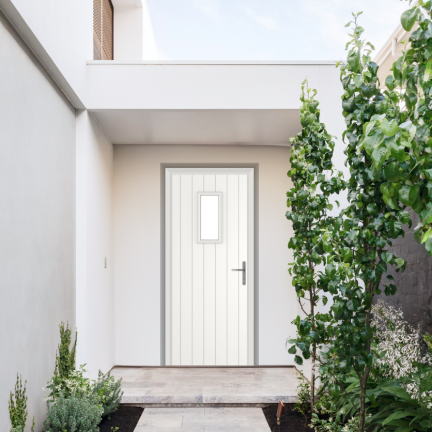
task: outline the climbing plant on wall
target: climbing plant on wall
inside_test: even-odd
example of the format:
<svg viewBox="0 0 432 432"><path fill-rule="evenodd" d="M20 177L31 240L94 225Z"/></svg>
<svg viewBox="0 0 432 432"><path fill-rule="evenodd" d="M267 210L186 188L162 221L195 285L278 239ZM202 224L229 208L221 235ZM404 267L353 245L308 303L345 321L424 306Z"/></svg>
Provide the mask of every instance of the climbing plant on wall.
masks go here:
<svg viewBox="0 0 432 432"><path fill-rule="evenodd" d="M333 208L330 202L330 195L341 191L345 186L341 174L333 169L332 158L335 144L320 120L319 102L315 98L317 92L308 88L307 80L302 83L301 105L300 111L302 130L291 142L291 168L288 174L294 184L287 194L287 205L292 208L285 215L293 224L294 235L289 242L289 248L293 250L294 261L289 269L297 295L299 303L304 315L301 319L299 315L294 322L297 327L297 339L289 340L293 344L288 351L292 354L300 353L295 358L296 363L301 365L304 359L311 359L312 366L311 379L311 393L310 404L313 411L315 391L315 366L318 349L327 341L326 332L326 322L329 316L318 312L318 305L321 299L325 305L328 299L320 294L318 266L326 263L325 253L329 246L324 240L322 234L327 229L327 225L337 223L334 218L329 217L327 212Z"/></svg>

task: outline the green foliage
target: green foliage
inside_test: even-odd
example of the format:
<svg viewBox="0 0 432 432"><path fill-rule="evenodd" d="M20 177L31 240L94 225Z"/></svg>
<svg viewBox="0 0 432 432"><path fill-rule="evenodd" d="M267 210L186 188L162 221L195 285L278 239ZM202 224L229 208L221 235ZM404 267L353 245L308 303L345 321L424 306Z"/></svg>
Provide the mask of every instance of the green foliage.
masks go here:
<svg viewBox="0 0 432 432"><path fill-rule="evenodd" d="M416 5L402 14L401 23L405 30L410 31L417 22L418 27L411 35L402 56L392 66L392 75L388 76L385 82L387 89L384 93L386 108L382 112L392 124L393 136L374 149L377 164L384 164L384 179L387 181L380 186L386 203L399 212L400 206L412 208L419 216L420 222L416 229L416 236L419 242L424 244L427 251L432 255L432 140L431 130L432 110L432 25L431 16L432 2L420 0ZM379 126L385 135L382 119Z"/></svg>
<svg viewBox="0 0 432 432"><path fill-rule="evenodd" d="M50 397L54 400L58 395L62 393L66 397L73 395L73 396L78 397L86 397L91 393L92 389L92 384L90 379L85 377L87 370L84 369L85 365L81 365L78 369L70 371L69 375L66 379L60 380L58 376L54 375L48 383L47 388L51 389Z"/></svg>
<svg viewBox="0 0 432 432"><path fill-rule="evenodd" d="M330 202L330 195L341 191L345 186L341 173L334 171L332 163L333 150L335 145L320 119L319 103L315 98L317 92L308 88L306 80L302 85L301 105L300 109L302 130L291 142L291 168L288 173L294 185L287 193L287 204L291 211L287 211L286 216L293 224L294 236L290 239L288 247L293 250L294 261L289 269L301 308L306 316L302 320L299 315L293 322L297 327L297 338L288 341L293 344L287 351L291 354L300 353L294 357L297 364L302 364L304 359L312 359L311 392L311 408L313 408L315 381L315 372L314 367L317 351L327 340L325 326L328 316L319 313L317 307L320 301L327 302L327 298L320 295L319 276L316 267L326 263L325 252L331 252L331 246L323 232L327 230L329 225L340 225L341 220L327 216L334 206Z"/></svg>
<svg viewBox="0 0 432 432"><path fill-rule="evenodd" d="M310 427L314 429L315 432L341 432L344 426L341 416L341 414L334 403L333 399L327 392L323 391L319 399L315 405L315 412L312 414Z"/></svg>
<svg viewBox="0 0 432 432"><path fill-rule="evenodd" d="M432 350L432 335L428 334L425 334L423 337L424 340L430 350Z"/></svg>
<svg viewBox="0 0 432 432"><path fill-rule="evenodd" d="M92 393L94 398L98 400L103 410L102 416L106 416L110 414L116 410L120 404L123 393L121 390L121 379L116 381L109 373L105 376L101 371L99 371L98 380L94 382L92 389Z"/></svg>
<svg viewBox="0 0 432 432"><path fill-rule="evenodd" d="M310 400L311 396L310 391L310 385L303 377L299 377L299 383L297 387L297 392L298 400L293 408L302 415L306 415L311 412Z"/></svg>
<svg viewBox="0 0 432 432"><path fill-rule="evenodd" d="M64 390L68 396L69 395L68 391L69 387L68 382L71 378L76 378L72 381L77 381L80 377L78 376L74 377L74 373L76 376L75 365L75 360L77 340L77 331L75 337L75 341L71 348L72 336L72 330L62 322L60 325L60 340L61 340L56 357L56 364L53 377L46 387L51 389L50 397L54 399ZM81 365L82 372L86 372L82 369Z"/></svg>
<svg viewBox="0 0 432 432"><path fill-rule="evenodd" d="M45 432L99 432L98 425L101 422L103 409L90 398L78 398L74 396L67 397L63 394L59 394L54 402L49 400L47 402L47 418L44 422L44 428Z"/></svg>
<svg viewBox="0 0 432 432"><path fill-rule="evenodd" d="M15 386L15 393L10 392L9 409L9 414L12 428L12 432L23 431L25 427L28 414L27 407L27 402L28 398L26 394L26 386L27 382L25 382L23 387L22 379L17 375L17 380Z"/></svg>
<svg viewBox="0 0 432 432"><path fill-rule="evenodd" d="M408 213L398 203L400 197L411 203L416 197L416 190L411 188L404 190L387 181L389 177L396 181L400 173L398 167L393 163L402 141L407 145L412 145L413 131L406 119L406 115L401 113L391 92L380 92L378 77L378 65L372 61L370 56L373 46L362 39L363 29L357 22L359 14L353 14L354 20L347 25L352 27L351 40L347 43L348 55L347 63L340 63L341 79L344 90L342 105L347 128L343 135L348 144L345 152L350 172L348 188L348 207L341 212L343 222L340 227L329 226L327 234L332 250L320 282L323 289L333 295L332 318L328 330L331 340L327 357L335 360L322 364L320 374L339 378L328 383L328 391L335 398L342 392L340 377L351 372L357 377L360 387L355 411L348 418L359 416L359 432L365 431L366 397L369 375L376 361L376 353L373 349L373 333L371 325L371 310L374 296L381 293L380 285L383 274L387 273L389 266L395 266L397 271L405 270L406 262L385 250L393 240L404 234L402 223L410 222ZM392 276L387 276L388 281L384 286L386 296L396 292Z"/></svg>

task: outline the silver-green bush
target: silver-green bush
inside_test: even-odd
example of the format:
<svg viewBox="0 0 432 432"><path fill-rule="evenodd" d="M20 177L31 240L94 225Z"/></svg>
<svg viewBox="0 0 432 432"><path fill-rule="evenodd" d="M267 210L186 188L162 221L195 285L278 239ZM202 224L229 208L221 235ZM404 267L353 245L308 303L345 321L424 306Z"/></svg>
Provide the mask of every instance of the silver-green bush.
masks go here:
<svg viewBox="0 0 432 432"><path fill-rule="evenodd" d="M123 393L121 390L121 379L116 381L109 373L106 376L99 370L98 380L95 381L92 390L92 395L98 402L102 407L103 411L102 416L106 416L116 410L120 404Z"/></svg>
<svg viewBox="0 0 432 432"><path fill-rule="evenodd" d="M54 402L47 400L47 406L48 410L47 414L47 418L44 422L44 432L99 432L98 425L101 422L103 409L98 403L90 398L78 398L74 396L66 397L62 394L56 398Z"/></svg>

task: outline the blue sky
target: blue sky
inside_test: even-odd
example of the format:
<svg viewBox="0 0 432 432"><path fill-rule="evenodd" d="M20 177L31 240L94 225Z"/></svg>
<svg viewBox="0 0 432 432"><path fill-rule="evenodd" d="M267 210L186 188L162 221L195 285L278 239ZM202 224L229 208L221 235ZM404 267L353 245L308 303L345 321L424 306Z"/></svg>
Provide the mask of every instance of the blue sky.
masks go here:
<svg viewBox="0 0 432 432"><path fill-rule="evenodd" d="M396 0L229 0L147 0L150 12L160 59L183 60L338 60L345 57L345 44L348 39L347 30L344 26L351 18L351 12L363 11L360 24L366 28L365 37L379 49L399 23L401 13L408 8L408 2Z"/></svg>

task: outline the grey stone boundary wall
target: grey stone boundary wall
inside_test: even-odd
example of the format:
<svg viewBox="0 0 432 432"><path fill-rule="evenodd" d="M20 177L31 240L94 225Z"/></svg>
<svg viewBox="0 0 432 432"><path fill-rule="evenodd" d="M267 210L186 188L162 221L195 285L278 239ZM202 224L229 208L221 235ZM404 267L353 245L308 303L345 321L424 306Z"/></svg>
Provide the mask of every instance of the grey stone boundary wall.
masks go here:
<svg viewBox="0 0 432 432"><path fill-rule="evenodd" d="M423 332L432 333L432 258L426 250L424 246L416 242L414 235L414 228L417 226L419 218L413 211L410 211L410 215L413 222L412 227L404 226L405 236L393 241L393 245L388 249L397 256L407 261L407 266L404 273L396 273L394 269L388 272L395 278L395 284L397 287L397 293L393 296L387 296L383 293L375 298L376 301L381 298L390 305L402 309L406 320L416 328L419 323ZM387 281L387 277L383 276L383 282Z"/></svg>

